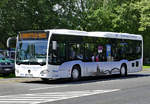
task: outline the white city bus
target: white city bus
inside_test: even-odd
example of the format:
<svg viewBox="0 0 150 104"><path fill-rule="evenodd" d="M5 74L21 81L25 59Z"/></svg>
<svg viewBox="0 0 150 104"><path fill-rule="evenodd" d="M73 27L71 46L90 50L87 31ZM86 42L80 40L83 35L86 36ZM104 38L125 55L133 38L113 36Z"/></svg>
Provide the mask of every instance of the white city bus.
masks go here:
<svg viewBox="0 0 150 104"><path fill-rule="evenodd" d="M15 73L17 77L35 77L40 78L44 80L52 79L65 78L72 78L74 81L82 77L93 76L119 74L122 76L127 76L128 72L129 73L137 72L142 70L143 60L143 40L141 35L137 35L125 33L101 32L89 32L72 30L62 29L58 29L54 30L32 31L26 31L20 32L17 38L16 56L15 67Z"/></svg>

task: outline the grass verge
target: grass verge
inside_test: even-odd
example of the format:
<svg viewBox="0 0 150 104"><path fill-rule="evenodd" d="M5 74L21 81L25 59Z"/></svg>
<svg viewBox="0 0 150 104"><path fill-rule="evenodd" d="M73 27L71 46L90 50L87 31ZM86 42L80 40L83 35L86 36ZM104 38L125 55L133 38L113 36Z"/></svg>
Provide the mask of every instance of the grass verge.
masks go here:
<svg viewBox="0 0 150 104"><path fill-rule="evenodd" d="M149 68L150 70L150 66L143 66L144 69L148 69Z"/></svg>
<svg viewBox="0 0 150 104"><path fill-rule="evenodd" d="M149 68L150 70L150 64L145 64L144 66L143 64L143 69L148 69Z"/></svg>

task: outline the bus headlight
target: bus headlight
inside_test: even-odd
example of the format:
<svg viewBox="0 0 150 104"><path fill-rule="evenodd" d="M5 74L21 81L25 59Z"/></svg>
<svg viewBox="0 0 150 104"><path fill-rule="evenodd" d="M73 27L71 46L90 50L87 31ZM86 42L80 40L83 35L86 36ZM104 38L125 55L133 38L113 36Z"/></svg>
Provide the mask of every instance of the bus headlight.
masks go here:
<svg viewBox="0 0 150 104"><path fill-rule="evenodd" d="M50 72L48 70L44 70L40 72L41 75L48 74Z"/></svg>

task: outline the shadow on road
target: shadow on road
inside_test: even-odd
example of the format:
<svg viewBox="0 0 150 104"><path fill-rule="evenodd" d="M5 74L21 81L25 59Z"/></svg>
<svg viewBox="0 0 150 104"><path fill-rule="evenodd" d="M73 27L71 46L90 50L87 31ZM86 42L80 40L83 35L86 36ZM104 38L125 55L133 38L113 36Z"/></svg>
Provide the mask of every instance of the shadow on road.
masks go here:
<svg viewBox="0 0 150 104"><path fill-rule="evenodd" d="M29 83L34 84L32 83L37 84L51 84L49 85L56 84L60 84L58 85L63 84L76 84L91 83L104 81L115 80L119 80L130 79L142 77L150 77L150 74L130 74L126 77L121 77L118 75L105 76L91 77L87 77L83 78L78 81L73 81L69 79L62 79L52 80L46 81L46 82L41 80L35 81L21 82L24 83Z"/></svg>

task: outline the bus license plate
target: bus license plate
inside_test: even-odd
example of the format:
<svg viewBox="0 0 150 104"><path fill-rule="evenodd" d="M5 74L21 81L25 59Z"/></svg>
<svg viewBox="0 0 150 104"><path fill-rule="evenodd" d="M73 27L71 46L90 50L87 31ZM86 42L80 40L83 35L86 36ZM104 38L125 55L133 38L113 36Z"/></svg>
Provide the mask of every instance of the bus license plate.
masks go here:
<svg viewBox="0 0 150 104"><path fill-rule="evenodd" d="M25 74L25 77L33 77L33 75L31 74Z"/></svg>

